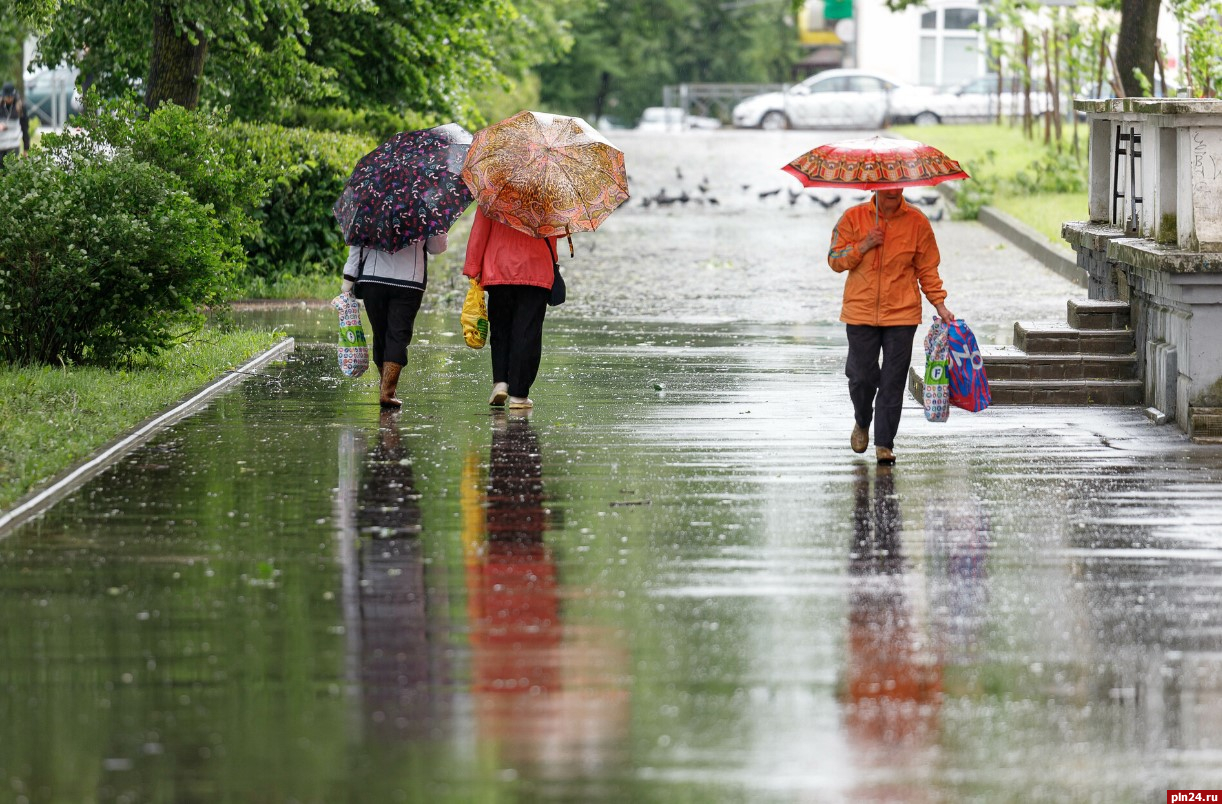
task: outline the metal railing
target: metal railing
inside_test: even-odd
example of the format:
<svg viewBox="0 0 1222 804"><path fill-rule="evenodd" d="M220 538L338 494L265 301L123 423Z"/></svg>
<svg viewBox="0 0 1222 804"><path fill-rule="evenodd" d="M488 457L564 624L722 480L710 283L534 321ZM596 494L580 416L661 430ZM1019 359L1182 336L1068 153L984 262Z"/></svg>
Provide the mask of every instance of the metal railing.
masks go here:
<svg viewBox="0 0 1222 804"><path fill-rule="evenodd" d="M737 103L749 97L767 92L787 90L791 85L782 83L687 83L663 86L663 106L682 109L686 115L695 115L719 118L724 124L732 120L732 110Z"/></svg>

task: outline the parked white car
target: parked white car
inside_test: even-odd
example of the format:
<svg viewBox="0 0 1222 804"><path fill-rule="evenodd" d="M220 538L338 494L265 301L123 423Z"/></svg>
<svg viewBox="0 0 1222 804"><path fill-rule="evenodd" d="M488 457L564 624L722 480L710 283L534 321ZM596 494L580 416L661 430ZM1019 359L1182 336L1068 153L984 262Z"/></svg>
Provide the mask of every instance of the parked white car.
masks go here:
<svg viewBox="0 0 1222 804"><path fill-rule="evenodd" d="M882 75L854 69L833 69L818 73L783 91L768 92L742 100L733 110L734 126L769 129L830 127L870 129L881 128L892 116L891 109L895 101L918 88L908 87Z"/></svg>
<svg viewBox="0 0 1222 804"><path fill-rule="evenodd" d="M896 109L891 120L896 123L914 123L918 125L933 125L941 123L989 122L997 119L999 112L1003 119L1022 115L1025 101L1022 91L998 91L997 75L987 75L948 89L927 92L923 95L912 95L903 108ZM1031 93L1031 109L1033 115L1040 116L1053 107L1049 94L1034 87ZM1014 82L1006 81L1006 89L1017 88Z"/></svg>
<svg viewBox="0 0 1222 804"><path fill-rule="evenodd" d="M721 127L721 122L715 118L687 114L681 107L649 107L644 110L636 128L642 131L661 131L672 132L697 129L704 130L713 130Z"/></svg>

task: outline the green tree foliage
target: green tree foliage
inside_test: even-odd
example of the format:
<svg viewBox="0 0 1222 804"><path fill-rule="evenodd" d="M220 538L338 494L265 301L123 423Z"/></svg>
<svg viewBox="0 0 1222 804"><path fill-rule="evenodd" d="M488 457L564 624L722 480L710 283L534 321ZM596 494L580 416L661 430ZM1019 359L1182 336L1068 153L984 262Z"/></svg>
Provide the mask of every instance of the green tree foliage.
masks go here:
<svg viewBox="0 0 1222 804"><path fill-rule="evenodd" d="M789 67L796 60L799 47L796 32L792 25L794 4L791 0L764 0L752 3L734 3L723 0L602 0L592 9L576 9L572 16L575 44L568 54L541 70L543 102L551 109L592 117L604 114L626 123L634 122L643 108L660 104L663 85L691 82L755 82L787 80Z"/></svg>
<svg viewBox="0 0 1222 804"><path fill-rule="evenodd" d="M242 241L258 232L251 214L264 195L265 185L246 144L233 137L217 116L165 104L147 116L134 100L88 107L71 133L43 135L43 146L27 158L9 163L0 180L0 359L20 363L83 361L110 364L139 352L156 352L201 324L200 307L225 301L246 260Z"/></svg>
<svg viewBox="0 0 1222 804"><path fill-rule="evenodd" d="M166 173L176 188L187 192L217 221L222 239L219 256L229 273L239 272L245 261L241 240L254 235L258 227L251 215L264 196L270 177L261 173L247 145L233 138L220 114L187 110L168 103L146 117L131 98L99 104L95 96L90 96L86 112L76 120L79 132L62 135L46 135L43 140L52 147L74 147L77 140L100 143L130 152L135 159L155 166Z"/></svg>
<svg viewBox="0 0 1222 804"><path fill-rule="evenodd" d="M1183 56L1186 88L1193 97L1217 97L1222 86L1222 0L1171 0L1173 10L1185 33L1185 52Z"/></svg>
<svg viewBox="0 0 1222 804"><path fill-rule="evenodd" d="M488 122L479 98L493 88L508 89L538 63L557 59L573 44L568 24L559 15L576 13L592 4L591 0L576 0L563 4L540 0L469 0L465 2L437 2L433 0L377 0L375 8L355 13L319 7L308 14L312 36L305 52L312 61L335 68L335 103L360 108L384 108L430 115L437 121L456 119L475 127Z"/></svg>
<svg viewBox="0 0 1222 804"><path fill-rule="evenodd" d="M337 277L346 254L346 247L332 209L357 161L377 145L377 140L364 136L285 128L271 124L237 123L225 134L237 146L248 148L261 171L270 181L270 190L260 201L254 213L259 228L246 236L247 264L244 280L248 285L259 280L274 282L285 277L330 272Z"/></svg>
<svg viewBox="0 0 1222 804"><path fill-rule="evenodd" d="M15 16L0 17L0 81L17 79L21 72L23 50L22 46L26 29L24 24Z"/></svg>
<svg viewBox="0 0 1222 804"><path fill-rule="evenodd" d="M220 103L235 91L227 78L239 72L277 98L311 97L324 92L333 71L303 58L304 41L309 35L305 0L70 0L62 0L47 18L40 44L40 59L47 64L66 62L78 64L84 74L106 94L118 94L137 81L142 82L151 106L166 98L191 109L203 98ZM322 7L354 8L368 5L362 0L315 0ZM187 67L173 61L198 55L203 78L184 73Z"/></svg>
<svg viewBox="0 0 1222 804"><path fill-rule="evenodd" d="M167 98L191 109L197 102L215 107L230 106L244 120L276 120L295 104L356 106L422 114L480 123L472 94L519 76L538 62L556 58L571 44L560 6L541 0L190 0L62 0L52 12L43 7L40 59L45 63L74 62L104 94L117 94L137 82L143 85L150 107ZM591 0L573 0L578 9ZM39 0L22 0L34 7Z"/></svg>

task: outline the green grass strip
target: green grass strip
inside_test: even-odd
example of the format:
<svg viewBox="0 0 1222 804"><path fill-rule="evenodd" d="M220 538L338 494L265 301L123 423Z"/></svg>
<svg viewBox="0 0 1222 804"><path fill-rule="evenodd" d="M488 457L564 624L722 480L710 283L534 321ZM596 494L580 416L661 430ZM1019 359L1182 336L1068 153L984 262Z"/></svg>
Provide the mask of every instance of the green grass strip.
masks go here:
<svg viewBox="0 0 1222 804"><path fill-rule="evenodd" d="M1042 127L1034 140L1025 138L1020 126L979 124L975 125L906 126L894 127L892 133L932 145L962 164L974 178L996 181L996 189L989 203L1044 234L1052 244L1070 250L1069 245L1061 237L1061 224L1067 221L1088 219L1088 192L1027 194L1019 191L1013 179L1020 172L1032 172L1032 164L1040 161L1050 150L1043 143ZM1085 126L1079 126L1080 171L1085 175L1087 168L1085 156ZM1068 153L1072 148L1072 129L1067 129L1062 147Z"/></svg>
<svg viewBox="0 0 1222 804"><path fill-rule="evenodd" d="M195 340L178 346L158 356L138 360L132 367L120 370L89 367L24 367L0 366L0 510L6 509L27 493L91 454L103 445L269 347L282 338L283 333L244 331L221 332L210 329L201 332Z"/></svg>

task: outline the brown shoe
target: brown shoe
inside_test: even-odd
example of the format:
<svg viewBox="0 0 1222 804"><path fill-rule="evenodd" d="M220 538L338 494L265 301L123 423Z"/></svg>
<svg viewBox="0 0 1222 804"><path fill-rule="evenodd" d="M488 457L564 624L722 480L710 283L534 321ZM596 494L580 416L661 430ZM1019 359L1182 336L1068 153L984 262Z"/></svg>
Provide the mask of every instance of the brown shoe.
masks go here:
<svg viewBox="0 0 1222 804"><path fill-rule="evenodd" d="M850 443L853 451L860 454L866 451L869 441L869 431L855 424L851 434Z"/></svg>
<svg viewBox="0 0 1222 804"><path fill-rule="evenodd" d="M403 365L387 361L383 363L380 387L380 405L384 408L401 408L402 402L396 398L397 385Z"/></svg>
<svg viewBox="0 0 1222 804"><path fill-rule="evenodd" d="M876 456L878 464L887 466L894 465L896 461L895 455L892 449L879 446L876 449Z"/></svg>

